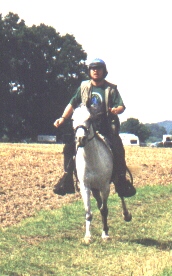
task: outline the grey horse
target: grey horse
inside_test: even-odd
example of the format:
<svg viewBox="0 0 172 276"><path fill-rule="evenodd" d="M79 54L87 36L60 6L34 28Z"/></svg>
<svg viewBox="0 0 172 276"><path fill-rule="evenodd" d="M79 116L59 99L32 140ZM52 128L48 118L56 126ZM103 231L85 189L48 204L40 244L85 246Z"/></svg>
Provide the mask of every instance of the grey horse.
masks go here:
<svg viewBox="0 0 172 276"><path fill-rule="evenodd" d="M80 190L84 204L85 211L86 215L86 230L84 239L88 244L91 240L91 231L90 229L92 217L90 196L91 198L91 191L93 196L96 199L98 208L100 211L103 225L102 236L103 239L109 239L108 231L109 229L107 221L108 213L108 208L107 204L108 198L110 191L110 184L112 179L113 167L113 156L110 148L106 142L95 132L92 123L93 118L90 113L88 108L84 105L80 105L74 112L72 118L73 124L73 128L75 132L76 156L76 167L77 175L80 185ZM121 198L122 202L123 212L126 222L127 221L131 220L131 215L127 209L123 198Z"/></svg>

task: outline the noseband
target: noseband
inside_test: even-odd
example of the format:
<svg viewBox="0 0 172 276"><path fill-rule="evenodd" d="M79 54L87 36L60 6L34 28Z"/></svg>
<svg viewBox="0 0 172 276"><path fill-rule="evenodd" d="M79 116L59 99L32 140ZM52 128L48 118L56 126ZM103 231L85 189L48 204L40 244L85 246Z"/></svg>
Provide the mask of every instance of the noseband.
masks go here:
<svg viewBox="0 0 172 276"><path fill-rule="evenodd" d="M80 125L78 126L74 129L75 133L76 135L76 133L79 128L84 129L85 132L89 134L89 128L86 128L84 125Z"/></svg>
<svg viewBox="0 0 172 276"><path fill-rule="evenodd" d="M82 125L77 126L74 130L75 134L76 134L76 133L79 128L83 129L86 133L88 136L90 132L89 129L91 125L91 124L90 122L88 129L86 126ZM93 137L89 138L88 141L89 143L95 136L95 131Z"/></svg>

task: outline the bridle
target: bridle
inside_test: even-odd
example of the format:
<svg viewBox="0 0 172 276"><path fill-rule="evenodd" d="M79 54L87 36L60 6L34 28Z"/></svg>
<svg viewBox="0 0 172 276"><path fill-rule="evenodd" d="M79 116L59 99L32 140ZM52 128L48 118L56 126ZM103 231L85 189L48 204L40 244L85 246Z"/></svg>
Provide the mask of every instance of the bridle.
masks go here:
<svg viewBox="0 0 172 276"><path fill-rule="evenodd" d="M96 119L99 116L105 113L103 112L99 112L99 113L93 116L90 116L87 120L87 124L86 126L81 124L76 127L73 127L75 137L76 139L76 134L77 130L81 128L82 129L85 131L86 135L85 137L87 138L87 142L86 144L94 139L97 135L97 133L95 129L94 128L94 124L93 126L92 121ZM92 125L93 131L94 132L92 137L90 138L88 138L88 137L90 133L90 128ZM78 145L77 149L79 147ZM86 145L82 146L83 147Z"/></svg>
<svg viewBox="0 0 172 276"><path fill-rule="evenodd" d="M77 130L81 128L82 129L86 132L87 136L90 134L91 119L89 119L89 126L87 127L83 125L78 125L74 130L75 135L77 131ZM93 139L94 139L94 138L96 135L95 131L94 131L94 135L90 138L86 140L89 142ZM94 128L92 129L94 130Z"/></svg>

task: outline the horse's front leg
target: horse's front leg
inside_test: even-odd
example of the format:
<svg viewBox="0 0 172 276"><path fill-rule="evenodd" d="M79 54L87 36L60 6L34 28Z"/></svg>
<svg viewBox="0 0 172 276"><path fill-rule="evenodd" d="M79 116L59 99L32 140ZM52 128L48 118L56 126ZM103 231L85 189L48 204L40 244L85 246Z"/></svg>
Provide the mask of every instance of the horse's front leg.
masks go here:
<svg viewBox="0 0 172 276"><path fill-rule="evenodd" d="M104 239L108 239L109 237L108 233L109 229L107 221L108 213L107 200L104 200L101 208L100 209L101 214L102 218L103 227L102 238Z"/></svg>
<svg viewBox="0 0 172 276"><path fill-rule="evenodd" d="M86 230L84 240L87 244L88 243L91 241L91 232L90 230L92 217L91 208L90 194L91 192L89 188L84 185L85 184L80 183L80 190L84 204L85 211L86 225Z"/></svg>
<svg viewBox="0 0 172 276"><path fill-rule="evenodd" d="M108 196L105 196L105 199L104 197L102 201L102 198L100 194L100 191L95 189L92 189L92 191L93 195L97 202L98 209L99 209L101 214L103 227L102 236L103 239L107 239L109 238L108 231L109 229L107 221L108 213L107 200Z"/></svg>

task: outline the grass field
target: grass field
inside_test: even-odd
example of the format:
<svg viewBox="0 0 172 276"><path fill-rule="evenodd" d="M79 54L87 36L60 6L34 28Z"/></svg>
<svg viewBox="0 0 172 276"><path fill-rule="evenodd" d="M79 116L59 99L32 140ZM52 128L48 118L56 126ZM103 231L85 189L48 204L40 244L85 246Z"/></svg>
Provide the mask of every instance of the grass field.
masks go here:
<svg viewBox="0 0 172 276"><path fill-rule="evenodd" d="M85 226L83 204L79 194L62 197L53 194L51 189L62 172L62 146L52 145L30 145L0 144L1 169L0 196L0 213L1 217L0 240L0 276L48 275L73 276L78 275L119 276L139 276L143 275L150 276L172 276L172 225L171 221L172 199L172 161L171 149L133 148L126 148L126 155L127 163L134 168L134 178L138 193L133 197L126 200L127 205L133 216L132 221L128 223L123 220L120 200L117 195L112 192L109 198L109 234L111 239L107 242L101 241L101 219L94 200L92 200L93 215L92 228L93 239L91 245L85 245L83 241Z"/></svg>

